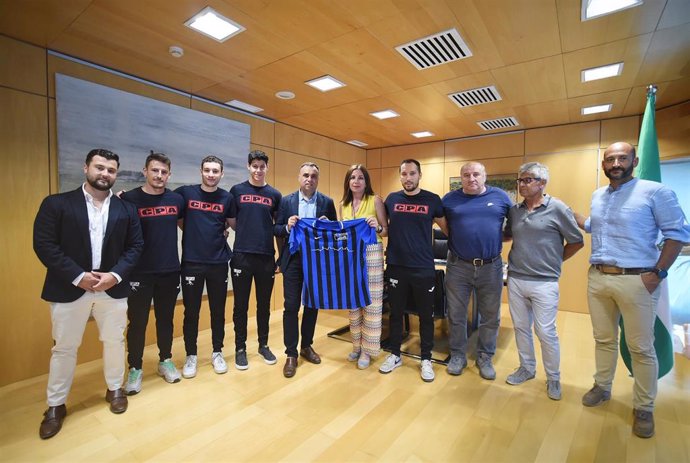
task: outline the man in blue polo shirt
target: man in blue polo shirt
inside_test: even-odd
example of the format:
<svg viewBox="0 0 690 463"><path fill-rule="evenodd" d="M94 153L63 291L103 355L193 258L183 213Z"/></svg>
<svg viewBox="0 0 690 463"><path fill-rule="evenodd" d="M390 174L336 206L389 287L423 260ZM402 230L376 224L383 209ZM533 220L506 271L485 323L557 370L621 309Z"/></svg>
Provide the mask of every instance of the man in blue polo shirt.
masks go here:
<svg viewBox="0 0 690 463"><path fill-rule="evenodd" d="M579 226L592 235L592 249L588 279L588 301L594 336L596 369L593 388L582 397L583 406L592 407L609 400L618 357L618 321L623 316L625 323L625 337L631 356L634 379L633 396L633 433L639 437L648 438L654 434L653 410L657 389L658 364L654 344L654 327L657 305L660 294L659 286L684 245L690 243L690 227L674 192L660 183L634 178L633 172L638 163L634 147L625 142L617 142L607 147L602 160L602 167L611 184L595 191L592 196L590 218L575 214ZM660 234L664 244L660 252L657 246Z"/></svg>
<svg viewBox="0 0 690 463"><path fill-rule="evenodd" d="M449 248L446 273L446 290L451 358L446 371L452 375L460 375L466 366L467 334L467 310L472 291L476 292L477 310L479 314L477 357L476 363L481 377L488 380L494 380L496 375L492 362L496 347L500 318L501 295L503 284L503 276L501 255L503 225L512 204L507 194L499 188L486 186L486 169L480 162L469 162L460 169L462 189L449 192L442 200L449 231Z"/></svg>

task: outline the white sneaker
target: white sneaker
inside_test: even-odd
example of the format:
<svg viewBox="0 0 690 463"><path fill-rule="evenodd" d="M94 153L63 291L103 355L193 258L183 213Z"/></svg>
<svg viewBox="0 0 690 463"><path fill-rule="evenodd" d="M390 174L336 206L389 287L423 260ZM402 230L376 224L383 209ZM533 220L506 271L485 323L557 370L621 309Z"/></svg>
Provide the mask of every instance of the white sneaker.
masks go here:
<svg viewBox="0 0 690 463"><path fill-rule="evenodd" d="M140 369L130 368L126 385L125 386L125 393L128 395L134 395L140 392L142 387L143 371Z"/></svg>
<svg viewBox="0 0 690 463"><path fill-rule="evenodd" d="M182 375L185 378L190 379L195 377L197 373L197 355L188 355L183 368Z"/></svg>
<svg viewBox="0 0 690 463"><path fill-rule="evenodd" d="M434 381L435 377L435 372L434 374L433 366L431 361L427 359L421 361L421 366L420 364L421 372L421 376L422 380L426 382L430 382Z"/></svg>
<svg viewBox="0 0 690 463"><path fill-rule="evenodd" d="M390 354L379 368L379 372L383 374L387 374L391 372L402 365L402 359L394 354Z"/></svg>
<svg viewBox="0 0 690 463"><path fill-rule="evenodd" d="M164 378L166 382L171 383L175 383L180 381L180 374L175 365L171 359L167 359L158 363L158 374Z"/></svg>
<svg viewBox="0 0 690 463"><path fill-rule="evenodd" d="M226 363L223 357L222 352L213 352L212 357L212 363L214 371L218 374L223 374L227 372L228 368Z"/></svg>

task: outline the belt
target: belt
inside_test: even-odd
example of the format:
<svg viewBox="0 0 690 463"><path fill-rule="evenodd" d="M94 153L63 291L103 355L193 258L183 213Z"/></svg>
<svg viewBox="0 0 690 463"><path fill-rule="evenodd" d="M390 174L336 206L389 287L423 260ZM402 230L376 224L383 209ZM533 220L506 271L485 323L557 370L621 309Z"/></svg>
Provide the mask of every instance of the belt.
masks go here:
<svg viewBox="0 0 690 463"><path fill-rule="evenodd" d="M644 273L652 272L655 270L651 268L623 268L615 266L599 264L595 264L594 267L602 273L606 274L619 275L638 275Z"/></svg>
<svg viewBox="0 0 690 463"><path fill-rule="evenodd" d="M492 263L497 260L501 258L501 255L499 255L495 257L490 259L486 259L476 258L468 260L469 259L464 259L458 256L458 259L465 262L470 263L474 266L476 267L480 267L484 265Z"/></svg>

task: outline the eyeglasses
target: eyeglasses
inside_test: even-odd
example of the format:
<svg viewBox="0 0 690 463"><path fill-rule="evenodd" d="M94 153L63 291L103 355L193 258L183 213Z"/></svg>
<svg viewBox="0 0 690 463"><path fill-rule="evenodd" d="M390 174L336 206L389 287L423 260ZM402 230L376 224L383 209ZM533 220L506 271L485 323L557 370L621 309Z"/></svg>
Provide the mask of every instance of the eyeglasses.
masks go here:
<svg viewBox="0 0 690 463"><path fill-rule="evenodd" d="M536 177L526 177L524 178L520 178L516 179L516 183L519 185L520 184L524 184L528 185L532 183L534 181L539 181L543 179Z"/></svg>

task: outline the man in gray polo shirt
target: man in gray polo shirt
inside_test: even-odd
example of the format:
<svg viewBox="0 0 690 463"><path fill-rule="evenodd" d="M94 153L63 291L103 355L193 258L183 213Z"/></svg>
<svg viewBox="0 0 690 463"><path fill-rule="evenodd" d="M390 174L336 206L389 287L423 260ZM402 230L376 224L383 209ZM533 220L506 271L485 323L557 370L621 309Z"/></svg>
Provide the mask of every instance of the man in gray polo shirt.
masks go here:
<svg viewBox="0 0 690 463"><path fill-rule="evenodd" d="M504 234L507 239L514 239L509 256L508 277L508 290L509 308L513 322L520 363L519 368L506 378L509 385L518 385L535 377L536 365L532 333L532 324L541 344L542 356L547 379L547 396L554 400L560 400L561 394L559 365L560 361L559 343L556 328L556 319L559 300L558 280L560 276L562 262L573 255L584 246L583 237L578 228L572 210L561 201L543 193L549 178L548 168L541 163L531 162L520 166L517 181L520 194L525 200L510 209Z"/></svg>

